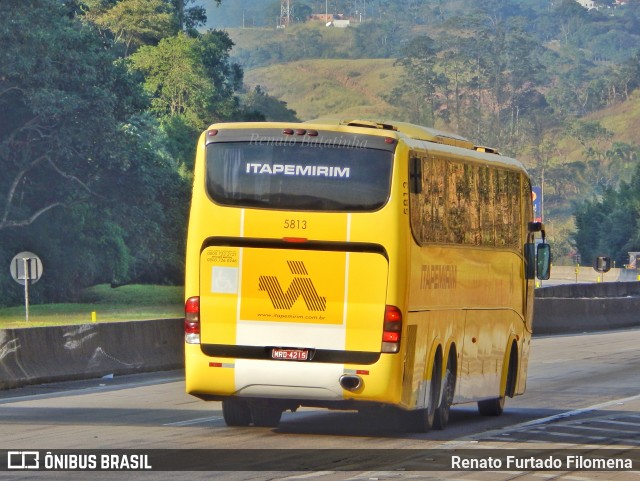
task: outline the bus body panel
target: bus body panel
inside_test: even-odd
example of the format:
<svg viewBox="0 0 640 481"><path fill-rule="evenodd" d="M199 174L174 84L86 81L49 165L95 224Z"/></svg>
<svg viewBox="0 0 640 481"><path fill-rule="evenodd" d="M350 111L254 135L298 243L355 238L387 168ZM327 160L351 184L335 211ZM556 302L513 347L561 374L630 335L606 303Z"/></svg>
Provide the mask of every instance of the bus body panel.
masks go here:
<svg viewBox="0 0 640 481"><path fill-rule="evenodd" d="M443 246L416 247L412 248L411 277L409 298L410 324L415 321L419 325L431 323L440 327L422 329L424 342L429 339L446 339L455 344L459 355L458 365L459 377L454 403L461 403L494 396L500 389L502 381L503 359L510 346L508 339L512 333L524 342L525 336L524 311L522 289L521 257L512 251L496 252L485 249Z"/></svg>
<svg viewBox="0 0 640 481"><path fill-rule="evenodd" d="M416 331L415 353L412 357L414 361L412 366L407 366L403 401L406 408L411 409L427 408L427 396L430 380L432 366L438 346L449 346L464 334L464 312L458 310L440 311L422 310L420 311L409 311L407 320L408 328Z"/></svg>
<svg viewBox="0 0 640 481"><path fill-rule="evenodd" d="M210 246L202 251L200 273L201 343L206 344L224 344L250 346L267 346L380 352L388 268L386 259L378 253L305 250L289 248L274 249L220 246Z"/></svg>
<svg viewBox="0 0 640 481"><path fill-rule="evenodd" d="M527 197L526 175L520 166L507 159L475 154L448 146L414 143L408 155L421 165L422 186L420 192L412 192L410 199L413 237L407 267L410 272L408 303L411 321L420 325L418 332L428 332L422 343L437 341L436 346L455 347L457 355L457 379L454 404L498 397L505 390L509 353L515 339L518 359L515 394L524 392L533 300L532 281L524 278L522 247L527 238L527 224L531 219L530 201ZM469 211L475 209L479 211L472 235L489 237L488 246L474 238L452 242L452 222L459 222L461 217L455 209ZM436 356L436 347L431 347L424 360L416 356L414 371L430 372L430 364ZM488 208L482 201L482 188L489 190L503 188L505 192L494 191L491 201L497 204ZM421 208L420 204L425 195L429 197L427 210L415 217ZM478 178L484 176L485 185L478 187L468 182ZM448 355L445 351L442 357L443 376ZM468 237L471 232L463 230L458 235ZM482 222L495 229L487 229ZM431 201L436 196L440 201Z"/></svg>
<svg viewBox="0 0 640 481"><path fill-rule="evenodd" d="M331 356L338 351L337 359L350 359L349 352L370 353L377 361L380 351L387 285L388 262L380 253L306 250L293 248L274 248L215 246L203 248L200 267L200 304L201 340L204 350L242 354L247 347L262 348L248 352L263 359L236 359L222 364L234 365L234 385L218 391L216 384L211 385L210 394L288 398L299 388L301 398L335 399L343 393L337 381L344 372L344 363L315 362L314 354ZM272 359L274 349L283 349L294 353L305 352L309 359L295 360ZM363 393L367 398L369 387L368 382Z"/></svg>

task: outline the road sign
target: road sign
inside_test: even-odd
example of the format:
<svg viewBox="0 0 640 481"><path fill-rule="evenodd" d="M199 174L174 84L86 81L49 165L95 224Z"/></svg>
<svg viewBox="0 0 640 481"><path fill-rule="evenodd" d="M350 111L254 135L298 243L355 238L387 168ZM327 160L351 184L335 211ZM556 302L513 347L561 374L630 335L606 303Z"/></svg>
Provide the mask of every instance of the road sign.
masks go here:
<svg viewBox="0 0 640 481"><path fill-rule="evenodd" d="M10 271L12 276L15 281L24 286L25 306L25 320L29 321L29 285L37 282L42 275L43 271L42 263L38 256L31 252L25 251L15 255L10 264Z"/></svg>
<svg viewBox="0 0 640 481"><path fill-rule="evenodd" d="M12 260L10 266L10 271L12 276L15 281L24 286L28 280L28 284L34 284L41 278L43 271L43 266L39 257L32 252L24 251L16 255Z"/></svg>
<svg viewBox="0 0 640 481"><path fill-rule="evenodd" d="M542 210L543 208L543 204L542 187L537 187L535 185L532 189L532 196L534 216L534 222L542 222L543 218L543 214Z"/></svg>
<svg viewBox="0 0 640 481"><path fill-rule="evenodd" d="M606 256L599 256L594 260L594 264L593 268L598 272L604 273L608 272L611 268L612 263L610 257Z"/></svg>

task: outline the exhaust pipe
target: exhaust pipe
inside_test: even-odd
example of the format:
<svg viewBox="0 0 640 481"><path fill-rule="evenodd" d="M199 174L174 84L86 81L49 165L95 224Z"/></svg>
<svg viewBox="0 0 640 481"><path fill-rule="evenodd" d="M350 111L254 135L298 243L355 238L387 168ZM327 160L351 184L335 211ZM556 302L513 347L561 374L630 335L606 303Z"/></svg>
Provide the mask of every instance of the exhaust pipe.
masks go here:
<svg viewBox="0 0 640 481"><path fill-rule="evenodd" d="M362 377L355 375L344 374L339 378L339 382L342 388L349 391L357 391L362 385Z"/></svg>

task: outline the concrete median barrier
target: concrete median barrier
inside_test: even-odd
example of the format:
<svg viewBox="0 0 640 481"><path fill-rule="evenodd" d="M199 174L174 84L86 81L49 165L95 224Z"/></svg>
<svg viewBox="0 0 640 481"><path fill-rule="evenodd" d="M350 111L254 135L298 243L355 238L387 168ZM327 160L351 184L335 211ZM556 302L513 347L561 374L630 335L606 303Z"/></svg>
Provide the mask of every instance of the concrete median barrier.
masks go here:
<svg viewBox="0 0 640 481"><path fill-rule="evenodd" d="M74 379L96 378L111 374L117 375L141 372L177 369L184 365L183 333L183 319L164 319L156 320L46 327L25 328L0 330L0 389L7 389L27 385Z"/></svg>
<svg viewBox="0 0 640 481"><path fill-rule="evenodd" d="M535 335L564 334L571 333L604 331L609 330L640 327L640 282L610 282L591 284L568 284L536 289L535 310L533 327Z"/></svg>

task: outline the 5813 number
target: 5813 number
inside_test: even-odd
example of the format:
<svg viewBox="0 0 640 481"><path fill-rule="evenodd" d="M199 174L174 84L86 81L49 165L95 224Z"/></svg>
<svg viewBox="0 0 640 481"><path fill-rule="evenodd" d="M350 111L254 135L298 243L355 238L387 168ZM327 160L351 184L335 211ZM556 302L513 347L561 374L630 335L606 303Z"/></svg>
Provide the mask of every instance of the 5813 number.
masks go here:
<svg viewBox="0 0 640 481"><path fill-rule="evenodd" d="M284 222L284 228L287 229L298 229L303 230L307 229L307 221L305 220L287 219Z"/></svg>

